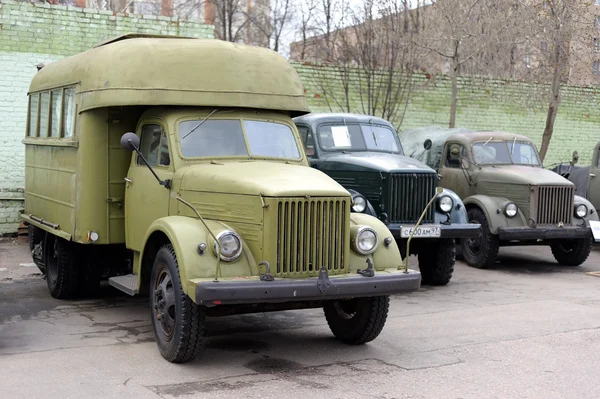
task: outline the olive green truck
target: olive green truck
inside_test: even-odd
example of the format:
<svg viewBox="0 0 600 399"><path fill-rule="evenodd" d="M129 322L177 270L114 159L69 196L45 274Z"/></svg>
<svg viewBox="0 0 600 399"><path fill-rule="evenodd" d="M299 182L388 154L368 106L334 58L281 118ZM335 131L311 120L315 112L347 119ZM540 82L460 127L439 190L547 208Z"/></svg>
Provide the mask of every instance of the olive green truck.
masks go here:
<svg viewBox="0 0 600 399"><path fill-rule="evenodd" d="M363 344L376 338L386 322L390 294L411 292L420 288L421 273L408 269L388 228L375 217L351 212L352 198L346 189L321 172L310 167L292 118L309 112L299 76L286 60L270 50L219 41L129 34L108 41L82 53L45 65L34 77L30 86L26 148L26 190L22 218L29 226L31 256L45 274L50 294L58 299L86 296L98 289L102 278L127 294L148 294L154 334L161 354L172 363L193 360L202 349L206 318L230 314L321 307L334 336L348 344Z"/></svg>

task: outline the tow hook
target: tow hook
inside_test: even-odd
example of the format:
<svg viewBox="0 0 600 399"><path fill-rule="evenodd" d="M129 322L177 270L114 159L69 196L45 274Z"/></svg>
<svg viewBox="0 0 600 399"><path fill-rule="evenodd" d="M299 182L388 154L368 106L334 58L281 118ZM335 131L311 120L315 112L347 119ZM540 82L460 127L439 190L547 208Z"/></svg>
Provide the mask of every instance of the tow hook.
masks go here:
<svg viewBox="0 0 600 399"><path fill-rule="evenodd" d="M259 263L259 267L262 265L264 265L266 270L264 274L261 273L259 277L261 281L272 281L275 279L274 278L270 273L271 269L270 268L270 264L266 261L264 261Z"/></svg>
<svg viewBox="0 0 600 399"><path fill-rule="evenodd" d="M368 266L367 265L367 269L358 269L357 272L359 274L366 277L373 277L375 274L373 266L373 264L370 258L367 258L366 262Z"/></svg>

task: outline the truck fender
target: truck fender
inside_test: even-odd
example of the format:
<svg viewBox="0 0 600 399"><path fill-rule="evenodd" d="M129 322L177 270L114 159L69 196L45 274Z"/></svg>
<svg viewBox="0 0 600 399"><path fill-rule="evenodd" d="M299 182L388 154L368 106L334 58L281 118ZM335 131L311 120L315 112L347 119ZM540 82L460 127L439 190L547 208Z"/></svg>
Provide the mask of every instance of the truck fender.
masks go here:
<svg viewBox="0 0 600 399"><path fill-rule="evenodd" d="M468 211L472 207L478 207L484 214L487 220L490 231L493 234L498 234L498 227L512 227L527 226L527 222L520 208L519 208L516 216L512 218L507 217L504 213L504 206L509 202L513 202L506 198L500 197L494 197L482 195L474 195L464 199L464 203Z"/></svg>
<svg viewBox="0 0 600 399"><path fill-rule="evenodd" d="M589 227L589 221L598 221L599 219L598 213L596 211L594 205L590 201L585 198L581 196L575 195L574 198L574 208L581 204L587 205L588 211L588 215L584 219ZM579 219L573 216L572 220L572 224L575 225L579 224Z"/></svg>
<svg viewBox="0 0 600 399"><path fill-rule="evenodd" d="M217 256L214 250L214 240L200 220L184 216L167 216L154 221L146 232L144 249L140 255L142 262L153 236L164 234L173 247L177 258L180 276L184 293L195 296L195 292L193 288L193 283L188 283L189 280L197 278L215 278L217 266ZM219 277L231 277L255 275L259 274L257 265L248 247L241 236L242 243L242 252L238 258L232 262L220 261L220 267L221 273ZM235 230L223 223L217 221L205 220L206 224L215 235L224 230ZM147 273L153 267L146 268L142 263L141 268L142 272L138 274L138 291L142 281L143 273ZM202 242L207 246L201 255L198 247Z"/></svg>
<svg viewBox="0 0 600 399"><path fill-rule="evenodd" d="M351 213L350 218L351 231L350 238L350 271L355 273L357 269L366 269L368 256L372 259L375 270L381 270L392 268L397 269L402 263L402 258L397 244L392 234L385 224L377 218L363 213ZM367 255L361 255L354 250L352 242L355 238L353 233L360 226L367 226L373 228L377 234L379 240L378 246L374 253ZM385 239L389 237L388 244L385 244Z"/></svg>
<svg viewBox="0 0 600 399"><path fill-rule="evenodd" d="M453 199L454 206L450 214L450 220L452 224L469 224L467 212L464 202L460 198L454 191L444 188L442 192L438 197L438 198L445 195L449 196ZM438 223L446 222L448 218L445 213L440 212L438 208L437 203L432 204L432 206L435 206L435 223L440 224Z"/></svg>
<svg viewBox="0 0 600 399"><path fill-rule="evenodd" d="M366 196L357 191L353 189L347 189L347 190L351 195L353 197L356 195L360 195L364 197L367 202L367 206L364 212L362 213L367 214L376 217L377 217L377 213L375 212L374 208ZM350 212L355 212L353 211L352 211L352 207Z"/></svg>

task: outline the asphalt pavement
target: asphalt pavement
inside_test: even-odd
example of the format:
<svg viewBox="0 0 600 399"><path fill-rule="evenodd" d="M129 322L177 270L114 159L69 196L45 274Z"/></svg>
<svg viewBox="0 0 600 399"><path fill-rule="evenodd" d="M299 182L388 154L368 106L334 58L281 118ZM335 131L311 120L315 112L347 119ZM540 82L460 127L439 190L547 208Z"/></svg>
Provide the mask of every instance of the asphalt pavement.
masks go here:
<svg viewBox="0 0 600 399"><path fill-rule="evenodd" d="M50 297L44 280L31 262L27 245L5 240L0 243L0 398L428 398L600 398L600 277L585 272L600 271L600 251L594 250L583 267L558 267L547 247L502 248L498 265L489 270L477 270L458 262L452 281L445 287L422 287L417 293L393 296L386 326L377 340L362 346L348 346L334 340L319 309L232 316L210 319L205 355L193 362L181 365L170 364L160 356L153 338L147 297L129 297L105 285L98 299L61 302Z"/></svg>

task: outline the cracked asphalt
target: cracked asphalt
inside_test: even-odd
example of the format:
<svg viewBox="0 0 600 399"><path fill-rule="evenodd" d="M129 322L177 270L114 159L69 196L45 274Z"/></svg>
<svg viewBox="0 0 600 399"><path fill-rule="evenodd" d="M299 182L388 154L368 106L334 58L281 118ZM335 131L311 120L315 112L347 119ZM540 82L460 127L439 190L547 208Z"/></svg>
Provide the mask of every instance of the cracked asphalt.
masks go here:
<svg viewBox="0 0 600 399"><path fill-rule="evenodd" d="M475 270L458 261L452 282L444 287L424 287L414 294L393 296L386 326L378 339L364 346L347 346L334 340L319 309L210 318L205 356L185 365L172 365L161 358L153 339L147 298L126 296L106 285L98 299L60 302L51 298L38 269L31 266L27 245L2 240L0 248L0 398L10 398L436 398L600 398L600 279L584 272L600 271L600 250L594 250L585 264L575 269L556 265L548 247L501 248L500 263L490 270Z"/></svg>

